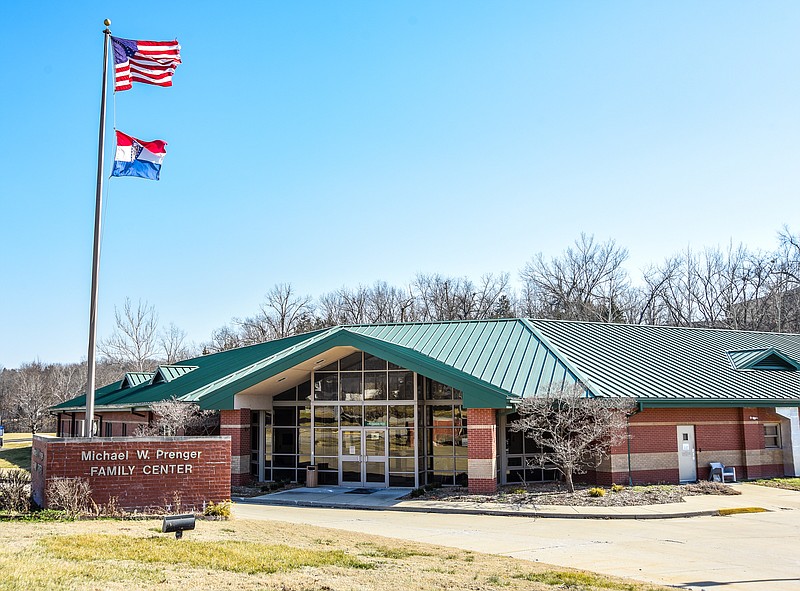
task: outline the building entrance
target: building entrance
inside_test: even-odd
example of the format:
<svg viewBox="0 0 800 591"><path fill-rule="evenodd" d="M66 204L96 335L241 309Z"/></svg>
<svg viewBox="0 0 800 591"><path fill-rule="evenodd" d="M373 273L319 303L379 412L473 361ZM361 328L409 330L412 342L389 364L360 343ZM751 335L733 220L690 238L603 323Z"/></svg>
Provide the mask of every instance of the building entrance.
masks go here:
<svg viewBox="0 0 800 591"><path fill-rule="evenodd" d="M339 481L342 486L367 487L376 488L388 486L388 441L386 428L369 428L357 429L349 428L340 430L340 468Z"/></svg>

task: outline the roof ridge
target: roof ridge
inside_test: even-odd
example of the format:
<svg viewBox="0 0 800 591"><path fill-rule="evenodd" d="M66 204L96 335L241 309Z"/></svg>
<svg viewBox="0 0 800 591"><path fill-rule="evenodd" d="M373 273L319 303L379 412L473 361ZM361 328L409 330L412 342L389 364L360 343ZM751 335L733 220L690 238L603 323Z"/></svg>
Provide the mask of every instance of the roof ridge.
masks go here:
<svg viewBox="0 0 800 591"><path fill-rule="evenodd" d="M538 318L527 318L526 320L530 322L594 325L612 327L629 327L639 329L648 329L653 328L657 329L697 331L737 333L752 334L762 334L776 336L796 336L800 337L800 333L786 332L779 332L760 330L754 330L723 328L678 326L651 324L641 324L621 322L609 322L582 320L548 319Z"/></svg>

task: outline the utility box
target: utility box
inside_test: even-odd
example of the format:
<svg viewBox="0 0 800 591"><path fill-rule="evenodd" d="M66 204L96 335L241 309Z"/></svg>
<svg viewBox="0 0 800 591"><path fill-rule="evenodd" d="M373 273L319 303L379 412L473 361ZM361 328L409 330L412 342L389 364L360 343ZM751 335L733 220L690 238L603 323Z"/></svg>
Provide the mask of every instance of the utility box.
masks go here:
<svg viewBox="0 0 800 591"><path fill-rule="evenodd" d="M317 465L309 465L306 469L306 487L314 488L318 486L318 480Z"/></svg>

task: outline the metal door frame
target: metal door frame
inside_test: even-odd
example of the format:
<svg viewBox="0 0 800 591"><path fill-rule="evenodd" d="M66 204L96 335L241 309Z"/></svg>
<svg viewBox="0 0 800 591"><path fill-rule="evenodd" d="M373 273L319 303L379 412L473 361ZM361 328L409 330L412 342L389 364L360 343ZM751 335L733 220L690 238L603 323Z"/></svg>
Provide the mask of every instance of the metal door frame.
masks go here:
<svg viewBox="0 0 800 591"><path fill-rule="evenodd" d="M678 462L679 482L695 482L697 479L697 460L696 437L695 429L694 425L677 425L676 431L678 450ZM682 465L683 453L688 451L684 446L691 446L692 461L691 465L692 469L692 474L684 474L682 469L684 466L688 468L689 466L688 462ZM685 433L689 434L689 439L685 440L681 435Z"/></svg>
<svg viewBox="0 0 800 591"><path fill-rule="evenodd" d="M388 448L388 441L389 435L388 426L374 427L354 426L352 427L340 427L338 440L339 452L339 459L338 478L340 486L358 488L387 488L389 475ZM384 447L384 455L366 455L366 435L368 431L379 431L383 433ZM360 432L360 438L361 454L343 454L343 435L344 431ZM384 482L367 482L366 473L367 462L384 462ZM360 466L361 482L343 481L343 464L345 462L359 462Z"/></svg>

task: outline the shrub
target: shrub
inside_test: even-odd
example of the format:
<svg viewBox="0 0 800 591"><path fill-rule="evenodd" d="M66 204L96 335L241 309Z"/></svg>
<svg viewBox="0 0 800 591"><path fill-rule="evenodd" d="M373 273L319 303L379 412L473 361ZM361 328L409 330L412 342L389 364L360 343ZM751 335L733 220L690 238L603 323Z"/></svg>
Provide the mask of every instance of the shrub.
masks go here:
<svg viewBox="0 0 800 591"><path fill-rule="evenodd" d="M599 487L595 487L588 490L588 495L591 497L604 497L606 493L605 489Z"/></svg>
<svg viewBox="0 0 800 591"><path fill-rule="evenodd" d="M221 519L229 519L231 515L231 500L225 500L218 503L208 502L202 514L207 517Z"/></svg>
<svg viewBox="0 0 800 591"><path fill-rule="evenodd" d="M9 511L13 513L27 513L30 509L30 476L28 472L21 470L7 470L0 473L0 509Z"/></svg>
<svg viewBox="0 0 800 591"><path fill-rule="evenodd" d="M55 478L48 483L47 492L48 505L52 508L60 509L66 512L69 517L74 518L87 512L91 502L91 489L88 482L81 478Z"/></svg>
<svg viewBox="0 0 800 591"><path fill-rule="evenodd" d="M612 484L611 489L612 492L619 492L623 490L624 490L624 486L619 484Z"/></svg>

